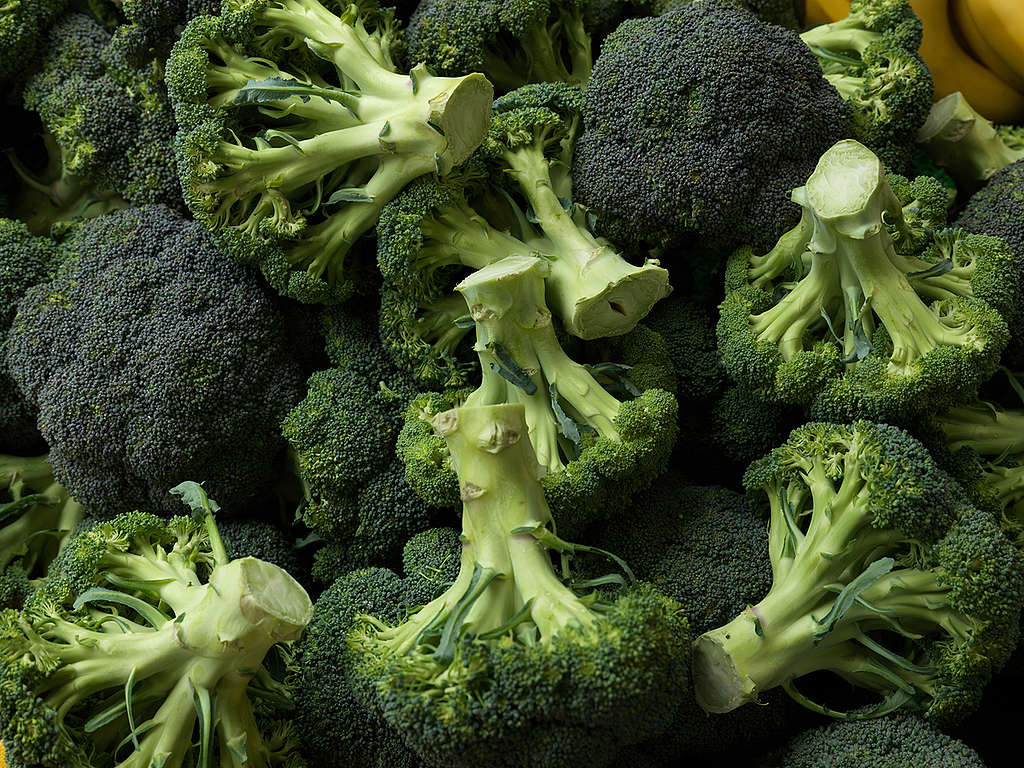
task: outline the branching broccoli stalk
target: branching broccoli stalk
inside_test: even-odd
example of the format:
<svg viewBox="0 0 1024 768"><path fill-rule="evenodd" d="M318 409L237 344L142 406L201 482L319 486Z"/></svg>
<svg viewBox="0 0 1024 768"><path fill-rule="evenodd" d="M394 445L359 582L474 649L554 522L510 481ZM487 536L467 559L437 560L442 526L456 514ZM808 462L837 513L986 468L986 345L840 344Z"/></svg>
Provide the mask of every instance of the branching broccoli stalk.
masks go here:
<svg viewBox="0 0 1024 768"><path fill-rule="evenodd" d="M485 135L493 88L481 74L446 79L429 74L423 65L400 75L391 60L392 24L385 15L360 11L354 4L337 16L315 0L267 0L250 4L226 2L221 17L200 17L188 25L169 62L167 82L182 130L179 135L186 202L201 221L225 238L229 252L243 263L257 261L278 290L306 301L337 300L346 296L344 258L356 239L375 225L382 207L413 179L428 173L444 174L467 159ZM334 71L330 75L317 59L329 61Z"/></svg>
<svg viewBox="0 0 1024 768"><path fill-rule="evenodd" d="M0 696L0 733L13 763L85 767L92 748L115 755L116 768L175 768L216 764L229 768L262 768L271 765L270 750L248 697L250 680L261 684L269 677L260 665L273 645L296 640L311 617L312 605L303 588L280 567L249 557L229 561L212 516L218 507L196 483L184 483L174 489L194 513L165 523L155 516L134 512L88 529L72 539L44 585L23 613L7 611L0 615L0 678L7 684Z"/></svg>
<svg viewBox="0 0 1024 768"><path fill-rule="evenodd" d="M937 165L946 169L959 185L970 186L983 182L1004 167L1024 158L1024 136L1014 136L1011 132L1015 130L1019 133L1021 129L998 128L972 108L960 91L944 96L932 106L927 119L918 132L917 141L922 144Z"/></svg>
<svg viewBox="0 0 1024 768"><path fill-rule="evenodd" d="M19 607L28 590L28 581L41 578L69 535L83 519L83 509L55 479L47 456L25 458L0 454L0 487L5 493L0 492L0 607Z"/></svg>
<svg viewBox="0 0 1024 768"><path fill-rule="evenodd" d="M826 714L848 718L828 705L811 702L796 689L797 678L824 669L883 697L876 706L855 716L874 717L905 705L924 710L926 716L949 724L969 714L991 674L1000 668L1013 648L1022 601L1020 555L987 513L959 504L960 489L933 461L922 444L895 428L859 422L846 426L813 423L795 430L786 444L752 465L743 479L748 489L762 494L770 506L769 549L774 581L767 595L724 626L703 635L696 641L694 663L697 701L709 712L727 712L780 685L803 704Z"/></svg>

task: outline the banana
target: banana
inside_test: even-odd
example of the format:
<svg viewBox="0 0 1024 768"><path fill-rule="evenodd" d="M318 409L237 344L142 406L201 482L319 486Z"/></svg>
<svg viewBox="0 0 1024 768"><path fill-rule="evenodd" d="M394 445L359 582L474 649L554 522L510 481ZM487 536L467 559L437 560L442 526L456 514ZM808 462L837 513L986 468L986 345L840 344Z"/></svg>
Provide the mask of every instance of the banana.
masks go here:
<svg viewBox="0 0 1024 768"><path fill-rule="evenodd" d="M1024 80L1007 62L998 48L996 41L998 34L994 24L985 17L990 11L986 0L951 0L951 7L956 27L966 41L966 47L971 54L1001 79L1019 91L1024 91Z"/></svg>
<svg viewBox="0 0 1024 768"><path fill-rule="evenodd" d="M1024 9L1019 0L971 0L968 4L971 14L993 49L1021 83L1024 83ZM1019 90L1024 90L1024 86L1019 86Z"/></svg>
<svg viewBox="0 0 1024 768"><path fill-rule="evenodd" d="M849 0L806 0L805 7L805 26L815 26L836 21L847 16L850 11Z"/></svg>
<svg viewBox="0 0 1024 768"><path fill-rule="evenodd" d="M936 99L960 90L970 103L980 114L997 123L1014 123L1024 118L1024 93L1015 89L969 55L955 39L950 19L951 5L950 0L911 0L912 7L923 22L924 34L920 52L932 73Z"/></svg>

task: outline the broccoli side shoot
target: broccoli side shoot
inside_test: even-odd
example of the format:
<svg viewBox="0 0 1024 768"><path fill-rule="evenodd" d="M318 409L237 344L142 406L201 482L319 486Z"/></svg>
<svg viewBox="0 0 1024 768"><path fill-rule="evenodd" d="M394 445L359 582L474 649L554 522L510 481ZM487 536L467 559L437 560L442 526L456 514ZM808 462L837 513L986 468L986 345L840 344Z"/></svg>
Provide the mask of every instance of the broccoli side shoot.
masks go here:
<svg viewBox="0 0 1024 768"><path fill-rule="evenodd" d="M852 115L852 135L879 155L890 169L902 173L911 161L918 131L927 119L932 100L933 86L930 72L918 53L922 36L922 26L908 0L850 0L850 15L833 23L816 26L799 35L819 59L826 81L832 84L850 107Z"/></svg>
<svg viewBox="0 0 1024 768"><path fill-rule="evenodd" d="M137 511L85 529L70 542L25 610L0 612L0 733L11 764L61 768L90 766L93 752L113 754L116 768L201 766L215 764L229 768L264 768L300 758L277 751L277 745L291 743L260 718L249 695L281 693L261 664L275 644L296 641L312 615L312 603L302 587L280 567L249 557L230 561L212 518L218 507L195 482L174 488L194 514L165 521Z"/></svg>
<svg viewBox="0 0 1024 768"><path fill-rule="evenodd" d="M46 456L30 457L0 455L0 608L20 608L32 588L32 582L45 576L48 567L69 535L83 519L82 507L54 480L53 471Z"/></svg>
<svg viewBox="0 0 1024 768"><path fill-rule="evenodd" d="M966 744L944 733L934 725L912 714L899 712L881 718L838 722L803 732L789 742L780 760L771 764L775 768L862 768L867 765L886 766L890 768L921 768L925 766L942 766L946 768L987 768L980 756Z"/></svg>
<svg viewBox="0 0 1024 768"><path fill-rule="evenodd" d="M53 279L30 288L22 300L8 337L9 373L38 412L40 429L48 444L57 479L75 499L96 513L113 514L133 509L174 513L167 491L190 476L201 478L226 503L252 502L270 490L275 480L275 463L284 446L279 434L279 422L301 397L301 374L287 346L282 319L259 275L222 257L201 226L162 205L128 209L80 223L62 243L62 261Z"/></svg>
<svg viewBox="0 0 1024 768"><path fill-rule="evenodd" d="M975 111L960 92L953 92L932 105L927 119L918 132L917 141L923 145L935 163L946 170L958 184L969 188L984 182L1001 169L1024 158L1024 143L1004 129L997 129L991 122Z"/></svg>
<svg viewBox="0 0 1024 768"><path fill-rule="evenodd" d="M735 381L766 399L809 406L815 416L843 421L860 417L884 420L941 409L970 399L993 372L1009 337L1005 317L1018 303L1020 275L1015 258L1003 241L952 231L932 232L927 223L937 215L938 202L931 203L932 213L921 216L925 204L899 199L883 172L879 159L860 143L846 139L824 154L806 184L791 193L803 209L802 221L765 254L746 247L734 252L727 273L728 293L720 308L718 338L724 366ZM938 186L937 181L910 184L896 176L896 187L912 193L915 186Z"/></svg>
<svg viewBox="0 0 1024 768"><path fill-rule="evenodd" d="M33 59L37 55L46 32L71 3L70 0L35 0L28 2L18 0L0 5L0 81L5 88L16 87L24 77Z"/></svg>
<svg viewBox="0 0 1024 768"><path fill-rule="evenodd" d="M484 73L499 91L506 92L530 83L541 82L566 82L582 85L586 83L592 68L591 38L586 13L589 3L584 0L547 0L540 2L525 0L422 0L408 22L408 60L410 64L424 64L440 74L453 75L476 71Z"/></svg>
<svg viewBox="0 0 1024 768"><path fill-rule="evenodd" d="M577 200L592 209L602 234L627 245L665 245L670 254L695 240L711 249L730 249L743 242L771 244L800 214L784 196L811 173L815 158L847 133L847 108L837 92L825 81L815 57L794 32L761 21L748 12L717 0L701 0L658 17L627 20L605 39L584 95L583 128L574 157L573 178Z"/></svg>
<svg viewBox="0 0 1024 768"><path fill-rule="evenodd" d="M905 706L940 724L953 724L972 712L992 674L1000 669L1017 643L1024 584L1024 560L990 515L962 503L963 492L937 465L920 442L894 427L857 421L847 427L813 422L794 431L785 444L748 468L743 484L770 509L768 536L773 582L765 597L725 625L702 635L694 646L694 676L698 703L709 712L729 712L777 686L814 711L841 718L878 716ZM803 675L826 670L878 697L877 705L857 714L839 711L840 701L814 702L797 688Z"/></svg>
<svg viewBox="0 0 1024 768"><path fill-rule="evenodd" d="M315 0L225 0L221 16L199 16L187 25L168 62L167 83L179 126L177 141L179 170L187 204L233 259L259 267L278 292L306 302L337 302L347 297L354 288L344 262L356 239L375 226L382 207L412 180L427 173L445 174L468 158L486 133L493 88L480 74L451 78L435 77L420 65L407 74L397 73L392 54L396 31L392 16L369 4L364 10L352 5L337 15Z"/></svg>
<svg viewBox="0 0 1024 768"><path fill-rule="evenodd" d="M634 585L610 600L595 594L581 596L574 590L566 557L581 548L557 537L538 477L538 462L529 442L526 410L520 403L461 408L438 415L433 424L445 437L458 472L463 503L462 548L459 574L449 590L398 623L363 615L346 639L356 663L353 674L363 684L364 698L428 764L459 767L576 764L610 765L617 747L643 740L670 727L679 690L687 688L689 645L687 626L679 605L648 585ZM558 572L551 561L554 554L563 554L563 568Z"/></svg>

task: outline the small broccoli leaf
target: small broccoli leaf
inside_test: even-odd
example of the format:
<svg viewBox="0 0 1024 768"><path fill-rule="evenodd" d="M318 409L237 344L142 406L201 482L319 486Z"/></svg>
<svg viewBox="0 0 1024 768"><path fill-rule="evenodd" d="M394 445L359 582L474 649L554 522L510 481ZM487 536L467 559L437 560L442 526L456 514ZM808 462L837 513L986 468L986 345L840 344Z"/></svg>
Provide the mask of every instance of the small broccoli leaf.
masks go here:
<svg viewBox="0 0 1024 768"><path fill-rule="evenodd" d="M787 541L795 552L799 544L803 539L803 534L800 530L791 504L788 498L788 491L786 486L779 487L778 498L779 507L782 514L783 521L786 526L788 535Z"/></svg>
<svg viewBox="0 0 1024 768"><path fill-rule="evenodd" d="M126 700L122 699L118 701L91 717L82 727L84 732L92 733L124 716L126 711ZM162 696L154 695L143 697L136 695L133 699L137 705L145 705L162 700ZM145 732L144 728L133 728L133 734L129 734L126 742L132 740L133 735L137 736Z"/></svg>
<svg viewBox="0 0 1024 768"><path fill-rule="evenodd" d="M77 610L87 603L104 602L119 604L132 609L148 622L153 628L158 629L171 619L155 607L139 598L119 592L99 587L93 587L82 593L73 603L73 609Z"/></svg>
<svg viewBox="0 0 1024 768"><path fill-rule="evenodd" d="M1018 396L1022 403L1024 403L1024 385L1022 385L1017 375L1004 366L1000 366L1000 370L1006 375L1010 386Z"/></svg>
<svg viewBox="0 0 1024 768"><path fill-rule="evenodd" d="M846 712L832 709L813 701L797 690L791 679L782 683L782 687L791 698L805 708L825 716L841 720L863 720L881 717L898 709L911 700L914 696L913 691L908 691L904 688L898 688L889 694L873 708L859 710L855 712Z"/></svg>
<svg viewBox="0 0 1024 768"><path fill-rule="evenodd" d="M861 634L856 639L860 643L873 652L885 659L891 662L901 669L915 674L926 675L933 675L937 672L937 667L920 665L915 664L905 657L894 652L883 646L865 634Z"/></svg>
<svg viewBox="0 0 1024 768"><path fill-rule="evenodd" d="M316 544L322 543L327 540L315 532L310 532L308 535L301 539L296 540L294 546L295 549L299 549Z"/></svg>
<svg viewBox="0 0 1024 768"><path fill-rule="evenodd" d="M499 342L491 342L487 345L497 359L498 363L490 362L490 368L511 383L521 389L528 395L534 395L538 388L536 384L526 372L516 362Z"/></svg>
<svg viewBox="0 0 1024 768"><path fill-rule="evenodd" d="M475 326L475 321L470 314L466 314L457 318L452 322L455 326L461 329L467 329Z"/></svg>
<svg viewBox="0 0 1024 768"><path fill-rule="evenodd" d="M247 734L243 732L234 737L225 743L229 751L233 756L236 763L243 764L248 761L247 738Z"/></svg>
<svg viewBox="0 0 1024 768"><path fill-rule="evenodd" d="M948 258L944 258L926 269L907 273L906 277L911 279L916 278L926 278L937 277L946 274L954 268L954 262Z"/></svg>
<svg viewBox="0 0 1024 768"><path fill-rule="evenodd" d="M625 586L627 581L619 574L608 574L603 576L581 581L573 581L572 585L574 589L589 589L607 586Z"/></svg>
<svg viewBox="0 0 1024 768"><path fill-rule="evenodd" d="M0 506L0 522L10 517L19 515L35 505L52 505L53 500L44 494L31 494Z"/></svg>
<svg viewBox="0 0 1024 768"><path fill-rule="evenodd" d="M633 572L622 558L606 550L591 546L568 542L562 539L542 525L529 526L513 529L510 533L514 535L530 534L547 548L564 555L571 555L581 552L593 553L611 560L623 571L630 582L635 582L636 578Z"/></svg>
<svg viewBox="0 0 1024 768"><path fill-rule="evenodd" d="M838 596L827 614L820 619L814 618L819 627L813 634L814 642L817 643L829 633L861 594L873 585L880 579L891 571L895 563L894 558L886 557L877 560L872 563L860 574L841 589Z"/></svg>
<svg viewBox="0 0 1024 768"><path fill-rule="evenodd" d="M163 768L169 758L170 758L171 754L167 752L155 752L150 760L150 764L148 768Z"/></svg>
<svg viewBox="0 0 1024 768"><path fill-rule="evenodd" d="M193 695L193 701L200 727L199 742L199 756L197 761L196 768L210 768L210 761L212 750L212 739L214 716L214 703L211 698L210 691L205 687L197 687L190 680L189 685Z"/></svg>
<svg viewBox="0 0 1024 768"><path fill-rule="evenodd" d="M328 86L317 86L294 79L272 77L261 81L250 80L238 90L233 103L238 105L270 103L296 97L305 103L316 97L320 98L328 102L336 102L353 111L357 100L352 93Z"/></svg>
<svg viewBox="0 0 1024 768"><path fill-rule="evenodd" d="M481 640L493 640L501 637L513 629L517 626L530 618L533 605L535 598L531 597L515 615L502 625L486 632L480 634L476 637Z"/></svg>
<svg viewBox="0 0 1024 768"><path fill-rule="evenodd" d="M872 346L864 331L861 319L859 315L850 329L852 334L853 348L848 355L841 359L841 363L852 363L863 359L869 355L872 349Z"/></svg>
<svg viewBox="0 0 1024 768"><path fill-rule="evenodd" d="M141 724L121 740L115 749L113 750L115 754L127 745L146 733L159 725L160 723L152 719ZM150 765L156 766L162 766L166 760L165 756L161 762L156 762L156 756ZM158 756L163 753L157 753Z"/></svg>
<svg viewBox="0 0 1024 768"><path fill-rule="evenodd" d="M535 212L532 205L528 205L525 210L524 215L527 221L532 224L539 224L540 221Z"/></svg>
<svg viewBox="0 0 1024 768"><path fill-rule="evenodd" d="M268 144L274 139L280 139L294 148L301 154L306 154L302 148L299 140L287 132L276 129L268 129L263 132L262 137Z"/></svg>
<svg viewBox="0 0 1024 768"><path fill-rule="evenodd" d="M140 750L140 745L137 737L133 706L133 695L137 671L135 666L133 666L124 688L126 711L126 715L130 730L132 741L136 751Z"/></svg>
<svg viewBox="0 0 1024 768"><path fill-rule="evenodd" d="M603 362L585 366L595 377L600 376L605 378L608 383L607 389L614 396L639 397L643 394L625 373L634 367L629 365L610 362Z"/></svg>
<svg viewBox="0 0 1024 768"><path fill-rule="evenodd" d="M839 53L823 46L811 44L808 46L812 51L820 60L829 61L841 64L845 67L850 69L854 72L859 72L867 67L862 60Z"/></svg>
<svg viewBox="0 0 1024 768"><path fill-rule="evenodd" d="M343 188L335 191L326 201L325 205L331 205L343 202L349 202L372 203L375 199L362 188Z"/></svg>
<svg viewBox="0 0 1024 768"><path fill-rule="evenodd" d="M460 636L466 617L474 604L484 593L491 582L500 575L495 569L482 567L479 563L475 563L472 577L467 590L451 610L444 625L436 648L431 657L440 665L449 665L454 661L456 648L455 643Z"/></svg>
<svg viewBox="0 0 1024 768"><path fill-rule="evenodd" d="M213 500L209 498L200 484L192 481L186 481L169 490L172 495L179 496L184 504L190 508L193 514L193 518L198 521L203 521L209 514L215 514L220 511L219 505Z"/></svg>
<svg viewBox="0 0 1024 768"><path fill-rule="evenodd" d="M574 420L569 417L559 403L557 391L553 382L549 387L549 391L551 406L558 425L559 433L568 440L570 441L574 449L574 454L573 459L578 458L582 441L579 426Z"/></svg>

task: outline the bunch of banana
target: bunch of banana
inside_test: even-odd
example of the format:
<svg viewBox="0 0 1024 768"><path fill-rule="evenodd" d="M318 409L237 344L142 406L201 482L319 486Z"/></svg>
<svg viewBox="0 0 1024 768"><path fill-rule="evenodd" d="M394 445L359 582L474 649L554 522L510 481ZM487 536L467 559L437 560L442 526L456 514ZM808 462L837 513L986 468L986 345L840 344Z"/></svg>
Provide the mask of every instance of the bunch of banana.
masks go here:
<svg viewBox="0 0 1024 768"><path fill-rule="evenodd" d="M932 73L936 100L959 90L980 114L997 123L1015 123L1024 121L1024 2L1020 0L909 0L923 24L924 34L920 52ZM835 21L849 14L849 0L805 0L805 22L808 26Z"/></svg>

